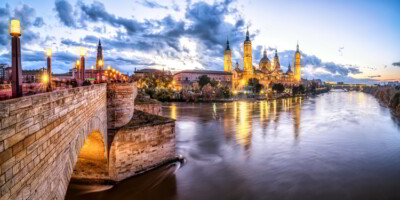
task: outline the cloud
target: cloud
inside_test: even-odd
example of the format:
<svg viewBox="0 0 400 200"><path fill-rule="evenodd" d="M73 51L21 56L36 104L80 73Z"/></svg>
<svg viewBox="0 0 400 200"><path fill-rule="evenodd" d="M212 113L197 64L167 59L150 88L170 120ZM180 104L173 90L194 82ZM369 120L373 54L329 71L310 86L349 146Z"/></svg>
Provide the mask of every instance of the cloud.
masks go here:
<svg viewBox="0 0 400 200"><path fill-rule="evenodd" d="M114 15L109 13L105 10L105 6L101 3L96 1L90 5L81 4L80 7L82 11L81 22L82 23L84 24L86 20L93 22L98 22L107 23L112 26L117 28L122 27L124 27L129 35L133 35L138 32L144 30L143 24L134 19L129 19L121 17L117 17Z"/></svg>
<svg viewBox="0 0 400 200"><path fill-rule="evenodd" d="M44 21L42 17L37 17L33 23L33 27L34 26L38 28L40 28L44 25L45 25Z"/></svg>
<svg viewBox="0 0 400 200"><path fill-rule="evenodd" d="M34 9L29 6L24 4L17 7L11 12L10 6L7 3L4 8L0 8L0 48L9 46L10 40L8 33L8 24L11 19L18 19L20 20L24 30L22 44L32 43L38 43L41 35L30 30L32 26L38 27L42 27L45 23L41 17L36 17L36 13Z"/></svg>
<svg viewBox="0 0 400 200"><path fill-rule="evenodd" d="M152 8L168 9L168 6L165 6L161 5L154 1L146 0L142 0L140 1L136 1L136 3L141 5L145 7Z"/></svg>
<svg viewBox="0 0 400 200"><path fill-rule="evenodd" d="M77 27L76 24L75 20L73 16L73 9L70 3L66 0L56 0L55 3L55 9L57 13L57 15L60 20L60 22L64 24L65 26L75 28Z"/></svg>
<svg viewBox="0 0 400 200"><path fill-rule="evenodd" d="M371 75L373 76L368 76L368 78L380 78L382 76L380 75Z"/></svg>
<svg viewBox="0 0 400 200"><path fill-rule="evenodd" d="M395 66L400 67L400 62L395 62L391 65Z"/></svg>

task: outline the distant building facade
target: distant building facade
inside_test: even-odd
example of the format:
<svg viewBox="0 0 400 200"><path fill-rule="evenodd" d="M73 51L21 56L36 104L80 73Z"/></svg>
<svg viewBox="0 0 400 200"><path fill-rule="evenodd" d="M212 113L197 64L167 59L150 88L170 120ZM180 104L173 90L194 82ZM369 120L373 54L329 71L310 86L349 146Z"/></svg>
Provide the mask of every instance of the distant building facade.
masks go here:
<svg viewBox="0 0 400 200"><path fill-rule="evenodd" d="M171 72L162 70L154 69L148 68L150 69L144 69L138 70L136 71L135 69L134 73L136 77L140 78L148 76L157 75L155 76L166 75L171 75Z"/></svg>
<svg viewBox="0 0 400 200"><path fill-rule="evenodd" d="M215 80L216 81L223 86L226 86L231 87L232 85L232 72L220 71L198 70L183 70L173 75L173 79L175 83L175 89L179 90L188 88L188 87L192 86L193 83L198 82L200 76L207 75L211 80Z"/></svg>

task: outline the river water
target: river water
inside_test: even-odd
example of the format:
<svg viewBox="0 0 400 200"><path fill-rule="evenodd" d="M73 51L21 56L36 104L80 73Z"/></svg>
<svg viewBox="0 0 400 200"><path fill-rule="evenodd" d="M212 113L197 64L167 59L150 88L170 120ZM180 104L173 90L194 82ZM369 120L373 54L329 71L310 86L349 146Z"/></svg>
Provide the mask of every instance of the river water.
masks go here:
<svg viewBox="0 0 400 200"><path fill-rule="evenodd" d="M117 200L142 199L304 199L400 199L400 126L398 120L392 117L390 110L379 105L378 101L370 95L359 92L332 91L332 92L305 99L295 98L270 101L221 103L178 103L164 104L163 115L176 119L177 152L186 158L185 164L176 163L124 181L112 188L74 185L69 186L67 199L113 199Z"/></svg>

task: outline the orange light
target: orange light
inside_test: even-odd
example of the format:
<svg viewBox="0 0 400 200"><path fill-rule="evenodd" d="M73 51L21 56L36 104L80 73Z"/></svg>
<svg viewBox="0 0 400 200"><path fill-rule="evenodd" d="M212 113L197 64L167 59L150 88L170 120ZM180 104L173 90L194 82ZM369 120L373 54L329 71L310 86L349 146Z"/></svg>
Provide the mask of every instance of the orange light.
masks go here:
<svg viewBox="0 0 400 200"><path fill-rule="evenodd" d="M77 60L76 62L76 66L79 67L80 65L80 60Z"/></svg>
<svg viewBox="0 0 400 200"><path fill-rule="evenodd" d="M43 74L42 77L42 83L47 83L49 80L49 78L47 74Z"/></svg>
<svg viewBox="0 0 400 200"><path fill-rule="evenodd" d="M52 55L52 50L51 49L47 49L46 51L45 49L45 54L47 57L51 57Z"/></svg>
<svg viewBox="0 0 400 200"><path fill-rule="evenodd" d="M115 72L117 70L113 69L112 68L112 72Z"/></svg>
<svg viewBox="0 0 400 200"><path fill-rule="evenodd" d="M99 60L98 63L99 66L103 66L103 60Z"/></svg>
<svg viewBox="0 0 400 200"><path fill-rule="evenodd" d="M18 20L11 20L11 22L9 26L9 31L11 36L21 36L21 28L20 21Z"/></svg>
<svg viewBox="0 0 400 200"><path fill-rule="evenodd" d="M82 57L86 55L86 49L84 47L80 47L79 50L79 55Z"/></svg>

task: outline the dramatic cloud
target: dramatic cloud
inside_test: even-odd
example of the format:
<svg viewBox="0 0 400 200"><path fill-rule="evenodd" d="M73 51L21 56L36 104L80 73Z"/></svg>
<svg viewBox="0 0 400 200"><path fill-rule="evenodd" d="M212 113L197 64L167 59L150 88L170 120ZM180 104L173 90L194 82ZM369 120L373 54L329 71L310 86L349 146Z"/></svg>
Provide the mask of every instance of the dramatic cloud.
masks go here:
<svg viewBox="0 0 400 200"><path fill-rule="evenodd" d="M74 18L73 15L73 9L70 3L66 0L56 0L55 4L55 8L58 17L63 24L68 27L72 27L74 28L76 27L76 23Z"/></svg>
<svg viewBox="0 0 400 200"><path fill-rule="evenodd" d="M33 23L33 26L40 28L44 25L45 25L45 24L42 17L37 17Z"/></svg>
<svg viewBox="0 0 400 200"><path fill-rule="evenodd" d="M142 1L137 1L135 2L145 7L151 8L155 8L168 9L168 6L165 6L161 5L154 1L144 0L140 0Z"/></svg>
<svg viewBox="0 0 400 200"><path fill-rule="evenodd" d="M92 22L100 22L107 23L112 26L117 28L122 27L124 27L129 35L134 35L136 32L145 30L144 29L142 23L139 22L134 19L129 19L120 17L116 17L116 16L107 12L104 5L101 3L96 1L90 5L88 5L82 4L80 8L83 12L82 11L81 22L85 24L85 20L88 20Z"/></svg>
<svg viewBox="0 0 400 200"><path fill-rule="evenodd" d="M391 65L395 66L400 67L400 62L395 62Z"/></svg>
<svg viewBox="0 0 400 200"><path fill-rule="evenodd" d="M0 47L4 47L9 45L10 41L8 30L8 24L11 19L19 19L24 29L24 40L20 41L24 44L32 43L37 42L40 37L39 33L34 33L36 32L31 31L31 27L35 26L36 27L41 27L45 24L41 17L36 17L36 13L34 9L25 4L21 6L17 7L11 12L8 4L6 4L4 8L0 8Z"/></svg>

